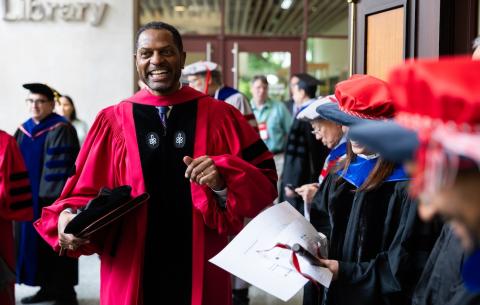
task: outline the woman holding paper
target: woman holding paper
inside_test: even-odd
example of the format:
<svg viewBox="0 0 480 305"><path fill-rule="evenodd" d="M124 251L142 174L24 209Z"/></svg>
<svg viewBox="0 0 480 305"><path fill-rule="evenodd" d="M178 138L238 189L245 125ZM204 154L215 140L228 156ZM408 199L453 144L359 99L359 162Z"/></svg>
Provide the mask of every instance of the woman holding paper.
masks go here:
<svg viewBox="0 0 480 305"><path fill-rule="evenodd" d="M330 238L329 258L320 262L333 273L333 281L324 300L304 300L304 304L370 304L409 304L411 292L416 283L436 237L427 225L420 221L416 213L416 203L408 195L407 188L408 178L400 165L388 162L358 143L349 140L346 158L329 174L321 185L314 199L312 208L324 217L315 220L314 226L326 228L325 232ZM393 117L394 111L386 85L383 81L366 75L355 75L348 80L338 84L335 93L338 104L327 104L319 106L317 110L322 117L347 127L365 120L380 120Z"/></svg>

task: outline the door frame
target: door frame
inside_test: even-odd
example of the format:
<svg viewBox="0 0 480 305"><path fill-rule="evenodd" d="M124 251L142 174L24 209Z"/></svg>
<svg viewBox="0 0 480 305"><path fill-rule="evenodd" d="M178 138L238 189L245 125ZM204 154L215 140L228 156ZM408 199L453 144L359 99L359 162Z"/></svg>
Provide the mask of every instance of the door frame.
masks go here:
<svg viewBox="0 0 480 305"><path fill-rule="evenodd" d="M259 37L229 36L219 37L214 35L210 36L195 36L185 35L183 38L184 47L188 57L188 52L206 52L206 46L209 41L213 49L211 56L211 60L221 65L223 72L222 74L224 83L230 86L234 86L234 74L232 70L234 66L234 55L232 52L234 49L234 44L237 43L238 47L238 52L249 52L253 53L270 52L289 52L291 56L290 75L301 72L301 67L305 65L305 56L301 53L304 43L302 38L297 36L285 37Z"/></svg>
<svg viewBox="0 0 480 305"><path fill-rule="evenodd" d="M349 38L353 43L353 49L351 53L352 73L365 73L366 65L365 49L366 37L366 18L372 14L403 6L405 10L404 47L404 58L422 57L429 58L435 58L446 55L471 54L472 50L472 41L477 36L478 10L478 0L388 0L348 0L355 11L349 10Z"/></svg>
<svg viewBox="0 0 480 305"><path fill-rule="evenodd" d="M477 36L478 16L478 0L464 0L460 1L448 0L441 0L440 9L440 22L439 29L440 33L439 50L439 55L450 55L469 54L473 53L472 42Z"/></svg>
<svg viewBox="0 0 480 305"><path fill-rule="evenodd" d="M371 15L402 7L404 8L404 40L403 57L404 59L414 57L416 56L416 31L414 30L416 27L416 4L417 0L376 0L373 2L360 2L356 4L356 18L353 30L355 32L354 55L354 63L353 73L366 74L366 64L367 56L366 51L367 39L366 35L368 31L367 26L367 18ZM349 22L352 22L351 10L349 13ZM350 37L351 40L351 33L349 33Z"/></svg>

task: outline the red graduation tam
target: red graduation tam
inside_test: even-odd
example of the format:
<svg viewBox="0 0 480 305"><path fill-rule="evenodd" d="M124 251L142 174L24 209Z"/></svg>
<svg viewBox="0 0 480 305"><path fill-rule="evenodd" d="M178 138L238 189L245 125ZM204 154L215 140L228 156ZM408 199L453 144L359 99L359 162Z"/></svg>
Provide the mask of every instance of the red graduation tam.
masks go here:
<svg viewBox="0 0 480 305"><path fill-rule="evenodd" d="M428 129L443 125L447 126L451 129L467 131L480 130L480 61L475 61L470 58L457 57L431 61L412 61L396 68L390 73L390 86L391 92L397 112L396 118L401 124L414 129Z"/></svg>
<svg viewBox="0 0 480 305"><path fill-rule="evenodd" d="M390 77L390 86L397 112L395 120L406 127L416 130L419 135L420 145L416 154L417 170L412 186L415 195L422 193L428 195L434 193L439 189L451 184L461 166L461 159L465 157L480 163L480 154L478 150L480 143L480 61L474 61L469 58L460 57L437 60L409 62L392 70Z"/></svg>
<svg viewBox="0 0 480 305"><path fill-rule="evenodd" d="M395 111L388 88L387 83L374 77L367 75L353 75L347 80L340 82L336 85L335 94L339 104L339 108L346 113L355 116L365 119L370 119L379 120L391 118L394 116Z"/></svg>

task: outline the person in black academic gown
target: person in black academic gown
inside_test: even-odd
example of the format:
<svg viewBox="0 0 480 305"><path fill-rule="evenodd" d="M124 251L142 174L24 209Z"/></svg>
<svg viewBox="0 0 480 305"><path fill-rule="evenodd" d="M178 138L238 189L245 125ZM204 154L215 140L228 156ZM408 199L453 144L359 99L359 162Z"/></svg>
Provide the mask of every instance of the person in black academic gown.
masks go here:
<svg viewBox="0 0 480 305"><path fill-rule="evenodd" d="M321 219L322 215L318 215L315 210L310 209L312 201L318 192L319 185L321 185L324 179L332 169L336 167L338 161L345 157L346 149L346 139L342 130L342 126L329 120L322 119L316 110L319 105L334 104L335 96L327 96L311 104L303 110L297 115L297 119L305 121L309 121L312 126L313 133L318 141L320 141L331 150L325 161L323 168L317 182L303 185L294 191L304 199L304 207L308 209L308 213L304 216L315 225L317 216ZM319 299L323 296L324 289L309 281L304 287L303 305L319 304ZM327 231L330 228L329 223L327 223ZM328 237L328 233L323 230L324 234ZM322 231L322 228L315 228L319 231Z"/></svg>
<svg viewBox="0 0 480 305"><path fill-rule="evenodd" d="M480 295L468 291L464 285L461 273L462 268L467 255L465 249L470 248L472 244L471 237L465 234L466 230L460 223L444 223L441 233L432 250L412 297L412 305L435 305L439 304L458 305L469 305L480 304ZM394 122L375 122L353 127L349 132L349 137L364 143L370 148L378 152L386 159L398 162L412 162L419 144L418 136L414 131L404 128ZM393 138L397 140L387 145L387 138ZM456 234L464 237L463 246Z"/></svg>
<svg viewBox="0 0 480 305"><path fill-rule="evenodd" d="M23 123L16 132L15 136L25 161L31 183L34 215L33 221L17 222L16 227L17 249L17 282L32 286L40 286L41 288L35 295L23 298L20 302L27 304L55 300L57 305L66 305L77 304L76 295L74 287L78 282L78 260L66 257L59 257L39 235L33 226L33 222L39 218L42 208L53 203L61 193L66 181L74 172L74 163L79 150L79 143L75 129L65 118L52 112L55 105L53 89L43 84L35 83L23 85L30 91L27 100L27 104L32 115L30 119Z"/></svg>
<svg viewBox="0 0 480 305"><path fill-rule="evenodd" d="M329 215L325 222L331 221L329 259L322 262L334 273L334 280L328 290L325 304L407 304L435 238L424 224L419 221L416 211L416 203L407 195L408 178L400 167L382 160L373 154L353 148L358 154L353 153L349 144L349 152L343 168L338 172L329 174L319 190L320 195L314 203L316 209Z"/></svg>
<svg viewBox="0 0 480 305"><path fill-rule="evenodd" d="M312 183L317 181L326 158L329 152L328 148L320 142L315 139L310 123L295 118L288 134L285 155L283 171L279 194L279 201L287 200L302 214L304 214L304 204L302 198L295 193L293 189L308 183ZM315 101L315 95L319 81L308 74L296 74L299 80L297 84L293 86L292 91L294 100L297 107L297 113L301 111Z"/></svg>
<svg viewBox="0 0 480 305"><path fill-rule="evenodd" d="M441 234L434 247L413 295L412 305L435 305L439 304L458 305L471 305L480 304L480 295L468 291L464 285L461 273L462 267L467 255L458 237L454 234L454 230L450 224L444 224ZM460 224L453 224L454 227Z"/></svg>
<svg viewBox="0 0 480 305"><path fill-rule="evenodd" d="M408 178L401 165L385 161L377 154L367 149L359 143L350 141L347 146L347 156L336 170L330 173L320 187L312 206L320 216L313 225L323 233L330 237L329 258L321 261L333 274L333 280L323 301L324 304L408 304L413 290L436 238L436 231L431 227L421 222L416 214L416 202L407 195ZM356 75L347 81L339 83L336 88L336 97L339 103L317 108L322 117L346 126L355 124L365 119L384 119L392 116L394 112L385 83L372 77Z"/></svg>

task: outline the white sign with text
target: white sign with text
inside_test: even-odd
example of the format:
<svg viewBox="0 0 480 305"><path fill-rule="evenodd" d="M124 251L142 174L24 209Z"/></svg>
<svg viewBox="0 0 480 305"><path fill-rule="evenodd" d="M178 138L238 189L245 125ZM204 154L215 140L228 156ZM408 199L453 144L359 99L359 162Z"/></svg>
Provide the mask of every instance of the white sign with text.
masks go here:
<svg viewBox="0 0 480 305"><path fill-rule="evenodd" d="M3 20L11 22L26 21L32 22L53 21L60 19L69 22L87 22L93 26L98 26L102 21L107 8L107 4L103 2L75 1L69 1L67 0L59 1L23 0L4 0Z"/></svg>

